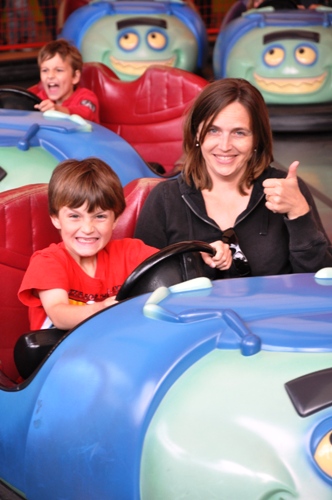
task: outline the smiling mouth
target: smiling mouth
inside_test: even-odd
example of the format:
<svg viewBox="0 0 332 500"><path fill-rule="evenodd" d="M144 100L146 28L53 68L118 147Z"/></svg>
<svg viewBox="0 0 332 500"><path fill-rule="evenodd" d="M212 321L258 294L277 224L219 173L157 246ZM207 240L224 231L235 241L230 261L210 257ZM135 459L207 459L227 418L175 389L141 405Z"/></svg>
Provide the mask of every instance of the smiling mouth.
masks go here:
<svg viewBox="0 0 332 500"><path fill-rule="evenodd" d="M254 75L255 80L257 85L263 90L267 91L271 93L286 94L307 94L315 92L320 89L325 82L327 76L327 72L325 72L321 75L316 77L306 78L266 78L261 76L256 73Z"/></svg>
<svg viewBox="0 0 332 500"><path fill-rule="evenodd" d="M226 160L226 161L234 158L234 156L232 155L221 155L215 154L214 156L218 159L222 160Z"/></svg>
<svg viewBox="0 0 332 500"><path fill-rule="evenodd" d="M148 68L153 65L162 65L168 67L174 67L176 60L176 56L172 56L171 58L163 60L145 61L126 61L118 59L113 56L110 56L110 61L112 66L115 70L124 74L135 75L139 76L143 74L146 70Z"/></svg>
<svg viewBox="0 0 332 500"><path fill-rule="evenodd" d="M50 94L57 92L59 90L59 86L56 84L47 84L47 89Z"/></svg>
<svg viewBox="0 0 332 500"><path fill-rule="evenodd" d="M84 243L82 244L89 243L87 244L94 243L99 240L98 239L97 237L91 238L77 237L76 240L80 243Z"/></svg>

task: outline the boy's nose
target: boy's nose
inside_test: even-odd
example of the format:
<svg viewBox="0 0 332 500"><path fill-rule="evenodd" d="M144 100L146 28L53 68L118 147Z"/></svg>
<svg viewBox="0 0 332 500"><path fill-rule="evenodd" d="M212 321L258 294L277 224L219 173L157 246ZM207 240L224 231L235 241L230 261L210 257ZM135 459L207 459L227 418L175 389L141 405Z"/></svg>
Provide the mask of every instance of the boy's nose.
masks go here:
<svg viewBox="0 0 332 500"><path fill-rule="evenodd" d="M94 230L94 226L92 221L84 221L82 228L82 231L87 234L89 234L93 232Z"/></svg>

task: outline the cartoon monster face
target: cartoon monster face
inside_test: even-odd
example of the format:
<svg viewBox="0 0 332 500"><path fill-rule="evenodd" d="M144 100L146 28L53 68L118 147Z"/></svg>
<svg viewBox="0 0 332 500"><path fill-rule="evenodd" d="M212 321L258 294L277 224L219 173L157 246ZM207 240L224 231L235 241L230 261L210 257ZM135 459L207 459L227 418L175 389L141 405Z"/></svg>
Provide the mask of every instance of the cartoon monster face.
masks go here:
<svg viewBox="0 0 332 500"><path fill-rule="evenodd" d="M155 413L145 437L141 463L141 500L179 498L201 499L206 498L283 500L304 499L330 500L332 479L331 440L332 428L330 386L321 392L321 384L313 385L305 381L303 392L305 398L311 396L316 406L314 413L302 416L297 413L285 388L287 382L306 377L309 369L311 378L316 382L320 372L330 371L332 354L262 351L254 356L243 356L237 351L216 349L188 369L171 388Z"/></svg>
<svg viewBox="0 0 332 500"><path fill-rule="evenodd" d="M82 57L85 62L91 61L102 62L113 70L120 79L131 81L139 77L151 65L155 64L184 69L190 71L195 71L198 52L197 43L193 34L179 19L173 16L163 15L156 15L122 15L106 16L100 19L87 30L82 41L81 49Z"/></svg>
<svg viewBox="0 0 332 500"><path fill-rule="evenodd" d="M252 30L238 40L230 52L226 67L226 77L241 77L247 79L261 91L267 104L301 104L327 102L331 100L332 92L332 78L331 74L332 60L332 28L327 29L321 26L313 26L308 28L302 27L298 29L286 27L272 27Z"/></svg>

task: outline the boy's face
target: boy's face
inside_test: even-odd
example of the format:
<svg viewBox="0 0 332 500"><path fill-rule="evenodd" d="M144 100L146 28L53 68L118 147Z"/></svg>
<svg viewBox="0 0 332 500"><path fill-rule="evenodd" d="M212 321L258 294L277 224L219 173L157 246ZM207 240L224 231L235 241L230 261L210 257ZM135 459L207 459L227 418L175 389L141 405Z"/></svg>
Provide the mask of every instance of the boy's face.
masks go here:
<svg viewBox="0 0 332 500"><path fill-rule="evenodd" d="M78 208L72 209L66 206L60 208L58 216L52 216L51 219L55 227L60 230L62 239L67 250L78 264L83 265L84 259L89 260L97 255L97 253L105 247L110 240L115 223L115 218L113 210L105 210L98 209L89 214L85 204Z"/></svg>
<svg viewBox="0 0 332 500"><path fill-rule="evenodd" d="M53 58L43 61L40 66L40 76L43 87L49 99L59 105L68 98L69 98L74 91L74 86L80 81L80 72L77 70L73 75L73 70L68 57L63 61L59 54L56 54Z"/></svg>

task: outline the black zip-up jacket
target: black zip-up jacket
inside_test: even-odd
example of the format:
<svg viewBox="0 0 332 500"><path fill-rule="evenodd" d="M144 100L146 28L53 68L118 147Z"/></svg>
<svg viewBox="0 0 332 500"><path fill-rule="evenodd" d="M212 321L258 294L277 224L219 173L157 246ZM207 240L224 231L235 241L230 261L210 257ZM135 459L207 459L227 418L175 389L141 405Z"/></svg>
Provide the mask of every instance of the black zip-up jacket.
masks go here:
<svg viewBox="0 0 332 500"><path fill-rule="evenodd" d="M287 173L269 166L255 182L247 208L237 218L234 227L242 251L250 264L252 276L315 272L324 267L332 267L332 246L323 227L311 193L303 180L298 179L300 189L311 208L307 214L292 220L281 214L274 213L266 208L262 183L267 178L285 178ZM202 193L193 185L189 186L180 175L178 178L162 182L152 190L143 207L136 226L135 237L142 239L146 244L159 248L163 248L173 243L191 240L199 240L209 243L222 239L223 232L212 218L208 218ZM233 266L229 271L218 271L203 264L205 269L204 274L212 279L239 276ZM188 256L187 265L192 265L192 256Z"/></svg>

